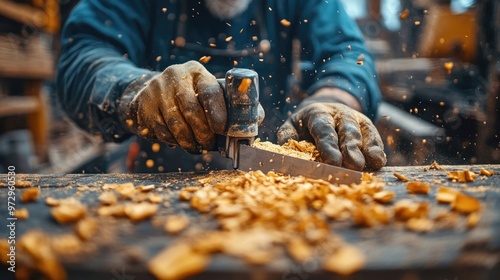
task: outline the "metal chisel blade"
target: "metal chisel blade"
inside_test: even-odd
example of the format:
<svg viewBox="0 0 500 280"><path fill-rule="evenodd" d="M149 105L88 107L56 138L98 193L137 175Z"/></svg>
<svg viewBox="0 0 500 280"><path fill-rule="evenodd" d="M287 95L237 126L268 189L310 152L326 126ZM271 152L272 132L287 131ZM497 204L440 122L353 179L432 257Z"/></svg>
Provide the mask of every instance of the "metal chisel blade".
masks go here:
<svg viewBox="0 0 500 280"><path fill-rule="evenodd" d="M362 173L357 171L351 170L344 168L293 157L241 144L239 147L239 160L238 169L243 171L260 170L266 173L266 172L273 171L277 173L282 173L288 175L297 176L301 175L307 177L315 179L322 179L334 183L350 184L353 183L360 183L362 177Z"/></svg>

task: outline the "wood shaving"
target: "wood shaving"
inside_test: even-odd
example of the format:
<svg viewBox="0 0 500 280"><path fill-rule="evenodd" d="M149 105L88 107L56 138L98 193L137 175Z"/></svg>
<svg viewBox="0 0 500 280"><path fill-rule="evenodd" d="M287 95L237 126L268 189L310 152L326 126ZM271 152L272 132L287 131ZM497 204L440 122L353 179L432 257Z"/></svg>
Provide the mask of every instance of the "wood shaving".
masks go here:
<svg viewBox="0 0 500 280"><path fill-rule="evenodd" d="M87 207L77 200L72 198L60 200L60 204L52 209L51 212L52 217L60 224L64 224L76 222L81 219L85 217L87 212Z"/></svg>
<svg viewBox="0 0 500 280"><path fill-rule="evenodd" d="M431 231L433 227L433 223L432 220L425 218L410 218L406 223L406 228L412 231L417 232L423 233Z"/></svg>
<svg viewBox="0 0 500 280"><path fill-rule="evenodd" d="M472 228L476 227L479 222L481 217L479 213L480 212L473 212L467 216L466 224L467 228Z"/></svg>
<svg viewBox="0 0 500 280"><path fill-rule="evenodd" d="M457 195L457 194L461 192L457 190L452 188L444 187L440 187L437 192L436 197L437 202L439 203L446 204L450 204L454 202Z"/></svg>
<svg viewBox="0 0 500 280"><path fill-rule="evenodd" d="M373 197L374 200L380 203L386 204L391 202L395 196L395 193L390 191L382 191L374 194Z"/></svg>
<svg viewBox="0 0 500 280"><path fill-rule="evenodd" d="M15 183L16 188L28 188L33 187L33 182L29 181L21 180L16 180Z"/></svg>
<svg viewBox="0 0 500 280"><path fill-rule="evenodd" d="M406 182L410 181L410 179L403 175L398 173L393 173L393 174L399 181Z"/></svg>
<svg viewBox="0 0 500 280"><path fill-rule="evenodd" d="M204 64L208 63L211 59L211 56L202 56L199 60L199 62Z"/></svg>
<svg viewBox="0 0 500 280"><path fill-rule="evenodd" d="M320 157L319 152L313 144L309 142L305 141L298 141L291 139L287 140L289 141L281 146L267 141L262 142L260 139L256 139L253 144L254 147L276 153L299 158L312 161L320 161Z"/></svg>
<svg viewBox="0 0 500 280"><path fill-rule="evenodd" d="M186 200L186 201L190 200L192 193L193 193L199 190L199 188L197 187L186 187L182 189L179 194L179 198L182 200Z"/></svg>
<svg viewBox="0 0 500 280"><path fill-rule="evenodd" d="M184 230L189 224L189 220L190 219L185 216L181 215L172 215L167 217L165 225L165 231L172 234L176 234Z"/></svg>
<svg viewBox="0 0 500 280"><path fill-rule="evenodd" d="M408 182L406 188L409 193L414 194L428 194L431 188L430 185L427 184L422 182L414 181L412 182Z"/></svg>
<svg viewBox="0 0 500 280"><path fill-rule="evenodd" d="M430 205L426 202L415 202L408 199L404 199L395 203L394 208L394 213L396 220L401 221L406 221L412 218L426 218L428 215L430 209Z"/></svg>
<svg viewBox="0 0 500 280"><path fill-rule="evenodd" d="M311 258L313 254L312 248L307 242L300 238L293 238L288 242L287 246L287 250L291 257L296 261L300 263L303 263L311 259Z"/></svg>
<svg viewBox="0 0 500 280"><path fill-rule="evenodd" d="M238 92L241 93L246 93L251 85L252 83L252 79L248 78L243 78L241 81L241 82L238 87Z"/></svg>
<svg viewBox="0 0 500 280"><path fill-rule="evenodd" d="M99 195L98 199L102 204L107 205L112 205L117 203L117 198L115 194L113 192L109 191L106 191Z"/></svg>
<svg viewBox="0 0 500 280"><path fill-rule="evenodd" d="M282 25L286 27L289 27L291 24L291 22L286 19L283 19L280 21L281 25Z"/></svg>
<svg viewBox="0 0 500 280"><path fill-rule="evenodd" d="M372 216L368 207L364 206L360 206L356 207L353 213L353 221L354 225L365 227L372 227L376 225L376 221Z"/></svg>
<svg viewBox="0 0 500 280"><path fill-rule="evenodd" d="M50 238L44 233L37 230L29 231L22 235L19 241L19 248L24 252L23 257L28 258L27 263L31 264L31 269L35 270L47 279L54 280L66 279L66 273L63 267L60 263L54 251L51 246Z"/></svg>
<svg viewBox="0 0 500 280"><path fill-rule="evenodd" d="M155 214L158 208L158 205L145 202L144 202L136 204L132 203L130 203L126 204L124 210L125 214L131 221L136 222L146 219L150 217Z"/></svg>
<svg viewBox="0 0 500 280"><path fill-rule="evenodd" d="M460 213L467 214L468 214L479 211L481 207L481 204L479 200L473 197L466 195L462 193L458 193L455 199L452 204L452 209Z"/></svg>
<svg viewBox="0 0 500 280"><path fill-rule="evenodd" d="M317 244L327 242L331 237L325 214L336 219L353 219L353 223L365 223L371 225L390 222L392 216L382 205L374 204L372 196L383 191L384 183L372 174L365 174L364 179L358 186L334 185L322 180L315 180L303 177L282 176L273 172L265 174L260 171L251 171L229 179L223 182L205 183L203 187L181 191L180 199L189 199L191 207L202 213L213 213L221 229L228 232L213 233L213 244L196 248L200 243L190 243L193 249L207 251L206 246L211 250L238 257L251 264L264 264L275 258L278 253L277 246L281 244L297 262L306 261ZM388 201L395 195L390 192L380 194L378 199ZM364 219L370 222L358 222Z"/></svg>
<svg viewBox="0 0 500 280"><path fill-rule="evenodd" d="M194 251L188 244L181 243L168 247L155 256L148 264L149 271L159 280L175 279L179 279L199 273L205 269L209 262L209 258L208 255L198 251Z"/></svg>
<svg viewBox="0 0 500 280"><path fill-rule="evenodd" d="M356 247L349 245L344 245L337 250L334 254L327 258L325 262L323 263L323 267L325 270L337 273L341 275L349 275L353 273L362 268L365 264L366 260L363 253Z"/></svg>
<svg viewBox="0 0 500 280"><path fill-rule="evenodd" d="M130 197L128 199L133 202L136 203L144 202L148 200L151 193L147 193L139 192Z"/></svg>
<svg viewBox="0 0 500 280"><path fill-rule="evenodd" d="M464 170L462 171L451 171L447 172L447 178L453 182L461 182L463 183L474 182L475 178L479 175L469 170Z"/></svg>
<svg viewBox="0 0 500 280"><path fill-rule="evenodd" d="M367 183L369 183L373 182L378 181L378 179L374 174L374 173L367 172L363 172L362 175L361 181Z"/></svg>
<svg viewBox="0 0 500 280"><path fill-rule="evenodd" d="M162 203L164 199L162 195L153 193L152 193L148 195L148 199L151 203L158 204Z"/></svg>
<svg viewBox="0 0 500 280"><path fill-rule="evenodd" d="M78 236L83 240L88 240L94 235L97 230L97 221L93 218L86 218L81 220L76 224L75 230Z"/></svg>
<svg viewBox="0 0 500 280"><path fill-rule="evenodd" d="M58 206L60 203L58 199L51 197L47 197L45 201L46 205L51 207L54 206Z"/></svg>
<svg viewBox="0 0 500 280"><path fill-rule="evenodd" d="M112 190L116 189L119 185L120 184L114 183L107 183L103 185L102 189L105 190Z"/></svg>
<svg viewBox="0 0 500 280"><path fill-rule="evenodd" d="M21 208L16 210L15 209L14 215L17 219L22 220L28 219L29 217L29 212L27 208Z"/></svg>
<svg viewBox="0 0 500 280"><path fill-rule="evenodd" d="M8 255L10 252L10 245L7 238L3 239L0 239L0 261L4 264L9 262L10 260L10 256Z"/></svg>
<svg viewBox="0 0 500 280"><path fill-rule="evenodd" d="M479 172L480 175L490 177L488 176L492 176L494 175L494 171L492 170L487 170L483 168L481 168Z"/></svg>
<svg viewBox="0 0 500 280"><path fill-rule="evenodd" d="M440 165L435 161L433 161L428 168L428 170L443 170L446 169ZM423 170L426 171L427 171L427 170Z"/></svg>
<svg viewBox="0 0 500 280"><path fill-rule="evenodd" d="M272 172L251 171L247 173L242 172L221 181L210 175L196 181L197 185L179 189L179 198L193 209L214 218L219 228L201 232L192 228L186 229L190 223L190 219L180 214L170 215L165 218L157 217L151 220L155 227L163 227L168 234L179 234L184 231L177 243L170 244L148 263L149 271L159 279L175 279L189 276L201 272L209 262L212 254L219 253L239 258L249 264L262 265L273 261L285 252L297 263L305 263L315 257L313 253L327 246L330 250L319 259L325 269L343 275L348 275L362 268L366 262L363 253L353 245L347 244L332 233L331 220L345 221L357 226L372 227L398 222L408 230L423 233L447 227L454 227L461 218L470 229L478 224L480 205L478 200L468 196L455 189L444 187L439 188L436 193L436 202L451 204L451 208L430 218L431 205L425 201L419 202L409 199L394 201L397 193L385 190L385 183L372 173L364 173L359 184L333 184L300 176L286 176ZM159 194L161 188L155 189L153 185L134 187L133 183L119 184L106 184L101 188L105 190L98 198L104 205L97 209L98 216L126 217L135 222L154 216L163 200L165 193ZM68 238L66 249L54 251L79 252L78 245L92 238L97 229L96 219L81 217L75 228L76 235ZM395 173L396 179L408 182L406 187L409 193L429 194L431 186L423 182L411 182L403 175ZM285 146L291 151L308 155L309 161L316 158L312 155L317 152L312 144L289 141ZM68 204L65 199L60 200L54 199L51 204L62 206ZM109 200L103 198L117 193L122 197ZM173 201L166 201L164 206L169 208ZM128 199L127 203L118 203L118 199Z"/></svg>
<svg viewBox="0 0 500 280"><path fill-rule="evenodd" d="M85 185L80 185L82 186L78 186L77 189L79 191L88 191L90 189L89 186Z"/></svg>
<svg viewBox="0 0 500 280"><path fill-rule="evenodd" d="M131 197L135 192L136 190L133 184L134 183L126 183L122 184L119 184L114 190L123 196L127 198Z"/></svg>
<svg viewBox="0 0 500 280"><path fill-rule="evenodd" d="M137 190L143 192L149 192L155 189L155 185L153 184L144 186L142 185L137 187Z"/></svg>
<svg viewBox="0 0 500 280"><path fill-rule="evenodd" d="M83 247L83 244L79 237L73 234L61 234L63 235L51 236L51 246L55 253L59 255L69 255L76 254L82 251Z"/></svg>
<svg viewBox="0 0 500 280"><path fill-rule="evenodd" d="M23 203L29 202L33 202L37 200L39 196L40 192L40 189L38 188L29 188L31 189L24 190L21 195L21 202L25 202Z"/></svg>
<svg viewBox="0 0 500 280"><path fill-rule="evenodd" d="M123 217L125 216L125 212L124 205L122 204L114 204L116 205L105 206L99 207L97 211L99 216L108 216L119 217Z"/></svg>

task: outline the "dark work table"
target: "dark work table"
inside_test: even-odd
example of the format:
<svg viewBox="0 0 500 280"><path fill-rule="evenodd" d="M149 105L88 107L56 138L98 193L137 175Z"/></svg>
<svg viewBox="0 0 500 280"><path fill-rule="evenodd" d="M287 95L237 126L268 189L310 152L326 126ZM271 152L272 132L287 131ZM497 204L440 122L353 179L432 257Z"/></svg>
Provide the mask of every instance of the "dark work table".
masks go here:
<svg viewBox="0 0 500 280"><path fill-rule="evenodd" d="M433 210L448 209L449 205L436 204L435 194L438 187L445 186L456 188L466 194L480 199L483 207L478 225L471 229L461 226L422 233L413 232L396 223L368 228L355 227L345 222L332 222L331 229L348 243L356 245L365 255L366 263L363 269L347 277L324 271L314 258L303 264L295 263L285 255L265 265L249 265L238 259L220 254L214 255L207 269L189 279L408 279L458 279L500 279L500 165L472 165L468 166L443 166L445 170L424 170L425 166L395 167L386 167L374 174L384 180L387 190L396 192L397 200L408 198L419 201L428 200ZM74 232L74 224L59 224L51 217L50 208L45 203L46 197L62 198L73 196L88 206L87 216L97 217L95 209L101 204L97 199L105 183L123 183L132 182L135 186L152 184L162 189L160 193L168 204L160 203L158 212L152 218L134 223L125 218L98 218L98 232L88 242L88 252L61 259L69 279L108 279L124 280L155 279L147 270L147 263L154 255L183 235L168 235L157 221L160 217L180 213L189 216L192 224L200 228L215 228L215 220L207 214L202 214L190 208L189 202L179 200L179 191L185 187L199 185L199 179L233 173L237 171L220 171L211 173L118 174L69 174L63 175L49 174L16 174L16 179L24 184L40 188L40 196L35 202L23 203L18 200L26 188L16 187L16 208L28 208L30 218L16 221L16 238L18 239L29 230L38 229L52 235ZM492 177L477 178L474 182L464 183L452 182L446 179L446 172L467 169L477 172L483 167L496 173ZM1 239L7 238L7 174L0 174L0 201ZM411 179L429 183L432 188L428 195L416 195L408 194L405 183L394 178L394 172L402 174ZM0 279L15 279L3 262L0 273Z"/></svg>

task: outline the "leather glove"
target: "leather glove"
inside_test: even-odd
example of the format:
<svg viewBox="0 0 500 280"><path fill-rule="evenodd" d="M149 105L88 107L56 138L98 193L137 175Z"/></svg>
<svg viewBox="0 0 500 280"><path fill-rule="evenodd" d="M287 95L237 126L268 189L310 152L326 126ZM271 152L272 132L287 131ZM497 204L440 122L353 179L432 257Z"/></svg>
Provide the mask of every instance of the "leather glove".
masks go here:
<svg viewBox="0 0 500 280"><path fill-rule="evenodd" d="M160 141L172 146L180 146L190 153L199 153L203 150L213 150L215 143L215 134L224 134L227 118L227 113L223 91L216 79L203 65L196 61L190 61L183 64L171 65L162 72L143 83L139 80L127 87L120 101L119 111L121 120L128 128L132 132L152 141Z"/></svg>
<svg viewBox="0 0 500 280"><path fill-rule="evenodd" d="M330 99L326 102L321 98L310 97L302 102L297 111L291 115L279 129L277 133L278 143L282 144L288 141L288 139L313 141L319 151L322 161L326 163L351 169L358 170L368 169L377 170L383 167L386 163L386 157L380 135L370 119L363 114L343 104L334 102Z"/></svg>

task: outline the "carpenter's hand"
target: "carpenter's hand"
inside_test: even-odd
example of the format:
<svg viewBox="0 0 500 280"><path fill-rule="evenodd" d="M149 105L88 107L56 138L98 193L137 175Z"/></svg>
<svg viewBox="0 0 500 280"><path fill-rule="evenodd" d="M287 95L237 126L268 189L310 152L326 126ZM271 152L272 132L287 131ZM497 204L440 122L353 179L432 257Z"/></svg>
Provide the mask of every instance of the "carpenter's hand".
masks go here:
<svg viewBox="0 0 500 280"><path fill-rule="evenodd" d="M386 164L386 157L380 135L370 119L361 113L345 105L338 103L310 103L291 115L290 117L280 128L277 133L279 145L285 143L288 139L301 140L313 140L321 156L323 162L334 165L356 170L362 170L365 168L374 170L378 170Z"/></svg>
<svg viewBox="0 0 500 280"><path fill-rule="evenodd" d="M169 66L160 74L147 81L142 88L135 89L131 85L124 94L120 107L123 112L121 117L131 131L150 140L163 142L172 145L179 145L187 151L193 153L198 153L202 150L212 150L215 144L215 134L223 134L226 126L227 114L223 91L216 79L206 68L196 61L190 61L183 64Z"/></svg>

